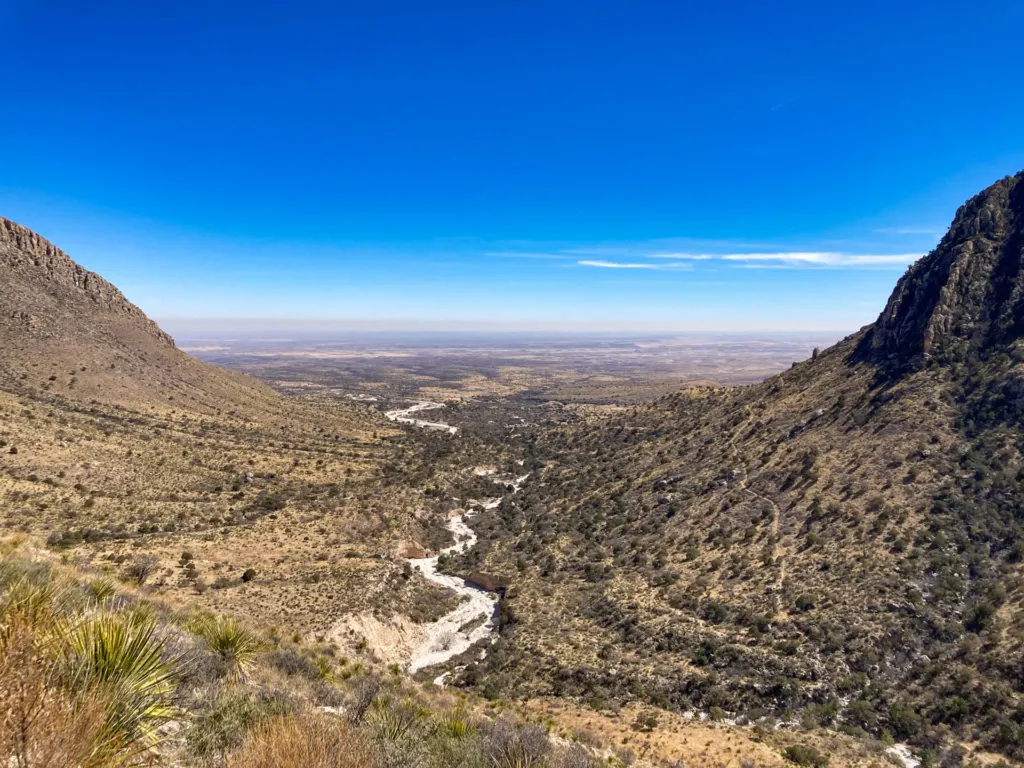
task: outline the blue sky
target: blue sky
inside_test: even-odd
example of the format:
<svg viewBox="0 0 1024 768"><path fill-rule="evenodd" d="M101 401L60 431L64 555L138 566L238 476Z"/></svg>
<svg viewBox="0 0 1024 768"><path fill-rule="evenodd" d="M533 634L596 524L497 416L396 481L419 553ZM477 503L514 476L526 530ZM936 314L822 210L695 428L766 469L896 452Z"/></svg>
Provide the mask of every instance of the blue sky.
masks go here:
<svg viewBox="0 0 1024 768"><path fill-rule="evenodd" d="M325 318L411 327L850 330L873 320L905 265L934 245L961 201L997 178L1024 168L1024 114L1018 48L1024 5L1015 1L814 3L562 2L163 2L0 0L2 95L0 99L0 213L40 232L113 282L156 318L197 317Z"/></svg>

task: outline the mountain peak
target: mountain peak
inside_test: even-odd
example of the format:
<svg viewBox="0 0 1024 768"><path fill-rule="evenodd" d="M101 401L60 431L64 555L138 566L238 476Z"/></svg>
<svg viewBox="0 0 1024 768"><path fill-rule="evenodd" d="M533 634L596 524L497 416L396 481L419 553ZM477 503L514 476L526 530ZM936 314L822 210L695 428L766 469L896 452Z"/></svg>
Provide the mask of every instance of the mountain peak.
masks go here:
<svg viewBox="0 0 1024 768"><path fill-rule="evenodd" d="M130 302L119 289L100 276L76 263L69 255L45 238L24 226L0 216L0 265L4 279L19 280L36 286L48 296L63 296L59 306L67 306L69 300L73 303L84 301L96 308L110 312L138 323L158 342L174 347L174 341L142 312L140 308ZM56 331L54 324L58 314L53 306L36 307L27 302L25 307L11 307L8 320L21 323L44 334L52 334ZM11 290L8 295L14 302L20 297Z"/></svg>
<svg viewBox="0 0 1024 768"><path fill-rule="evenodd" d="M933 251L910 267L898 283L877 321L870 328L857 349L857 356L891 368L916 367L930 359L947 362L982 353L995 346L1005 346L1024 335L1024 172L1003 178L965 203L958 211L949 230Z"/></svg>

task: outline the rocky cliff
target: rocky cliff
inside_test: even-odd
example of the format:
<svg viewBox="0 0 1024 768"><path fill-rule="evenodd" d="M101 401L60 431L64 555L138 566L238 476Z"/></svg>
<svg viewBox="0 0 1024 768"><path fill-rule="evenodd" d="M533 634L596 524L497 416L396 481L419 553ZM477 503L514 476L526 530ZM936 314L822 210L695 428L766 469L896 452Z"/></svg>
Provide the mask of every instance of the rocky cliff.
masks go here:
<svg viewBox="0 0 1024 768"><path fill-rule="evenodd" d="M911 267L899 282L882 312L857 351L865 359L899 368L916 367L928 361L950 362L1016 341L1024 332L1024 172L1002 179L968 201L958 211L949 230L936 249Z"/></svg>

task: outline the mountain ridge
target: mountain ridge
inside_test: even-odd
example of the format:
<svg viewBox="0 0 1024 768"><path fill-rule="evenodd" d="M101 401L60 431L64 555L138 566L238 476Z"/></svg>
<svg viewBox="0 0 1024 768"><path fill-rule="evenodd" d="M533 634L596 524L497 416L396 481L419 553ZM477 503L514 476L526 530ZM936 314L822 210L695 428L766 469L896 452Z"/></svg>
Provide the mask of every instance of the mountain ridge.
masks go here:
<svg viewBox="0 0 1024 768"><path fill-rule="evenodd" d="M935 249L911 266L896 286L877 320L867 330L857 353L864 359L896 367L918 366L931 359L946 360L986 346L1012 341L1024 333L1024 278L1021 273L1024 232L1024 171L1001 179L960 206L949 229Z"/></svg>
<svg viewBox="0 0 1024 768"><path fill-rule="evenodd" d="M955 739L975 740L1018 758L1024 757L1024 562L1024 427L1024 399L1018 395L1024 352L1018 342L1023 274L1019 244L1024 211L1024 173L1002 179L963 205L938 247L904 274L876 323L757 385L700 392L686 390L617 415L567 426L553 420L540 429L535 452L542 479L477 523L481 544L457 565L491 572L507 581L507 632L477 677L517 695L560 694L607 701L642 701L683 711L766 712L895 737L936 752Z"/></svg>
<svg viewBox="0 0 1024 768"><path fill-rule="evenodd" d="M122 313L147 324L153 335L173 347L175 343L170 335L166 333L137 306L128 300L118 288L98 274L87 269L73 260L69 255L50 241L28 228L0 215L0 257L6 269L30 271L57 286L70 286L79 290L94 302L105 306L108 310ZM29 326L39 323L40 319L25 312L18 312L18 319Z"/></svg>

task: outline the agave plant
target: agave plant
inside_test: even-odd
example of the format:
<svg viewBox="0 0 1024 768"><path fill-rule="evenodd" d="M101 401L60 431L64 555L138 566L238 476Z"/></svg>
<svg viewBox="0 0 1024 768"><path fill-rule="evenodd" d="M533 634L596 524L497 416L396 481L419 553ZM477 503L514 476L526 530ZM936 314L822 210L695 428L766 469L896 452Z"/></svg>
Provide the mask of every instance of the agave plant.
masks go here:
<svg viewBox="0 0 1024 768"><path fill-rule="evenodd" d="M163 660L154 620L138 613L124 614L103 614L92 617L71 628L66 635L64 665L66 686L73 690L98 692L106 702L101 741L110 751L141 750L154 746L159 740L158 727L177 714L172 700L177 662Z"/></svg>
<svg viewBox="0 0 1024 768"><path fill-rule="evenodd" d="M201 615L189 621L186 626L189 631L205 640L210 649L219 654L229 665L229 677L236 680L244 678L253 665L257 656L263 647L263 643L258 636L232 617Z"/></svg>

